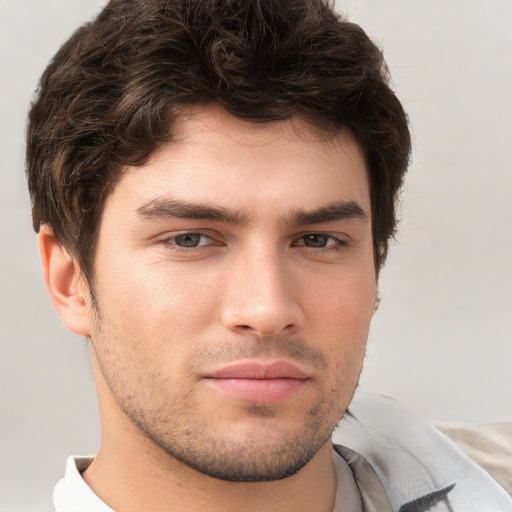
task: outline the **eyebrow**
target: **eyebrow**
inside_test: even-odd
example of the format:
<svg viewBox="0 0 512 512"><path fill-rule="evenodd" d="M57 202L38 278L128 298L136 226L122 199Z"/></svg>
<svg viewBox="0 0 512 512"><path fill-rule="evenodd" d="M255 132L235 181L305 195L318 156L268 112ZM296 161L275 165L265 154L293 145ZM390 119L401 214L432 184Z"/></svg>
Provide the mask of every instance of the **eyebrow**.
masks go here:
<svg viewBox="0 0 512 512"><path fill-rule="evenodd" d="M285 218L285 223L292 225L317 224L331 222L350 220L359 220L365 222L368 220L368 216L362 207L356 201L337 201L310 211L301 209L294 212Z"/></svg>
<svg viewBox="0 0 512 512"><path fill-rule="evenodd" d="M238 210L229 210L222 207L189 202L166 197L153 199L140 207L136 211L139 216L151 220L157 220L163 218L199 219L216 221L231 224L241 225L249 223L249 216ZM339 201L311 210L299 209L288 214L281 219L284 223L292 226L351 220L359 220L366 222L368 217L363 208L356 201Z"/></svg>
<svg viewBox="0 0 512 512"><path fill-rule="evenodd" d="M245 224L249 221L244 214L238 211L232 211L218 206L214 206L197 203L191 203L171 198L155 198L137 209L136 212L142 217L153 220L170 217L185 219L197 219L212 220L232 224Z"/></svg>

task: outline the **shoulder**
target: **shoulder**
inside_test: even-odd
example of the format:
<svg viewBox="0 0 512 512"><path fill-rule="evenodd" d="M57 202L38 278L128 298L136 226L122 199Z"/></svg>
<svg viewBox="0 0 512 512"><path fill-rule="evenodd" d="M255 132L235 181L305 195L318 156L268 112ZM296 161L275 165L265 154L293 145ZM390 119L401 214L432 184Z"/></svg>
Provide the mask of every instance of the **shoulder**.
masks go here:
<svg viewBox="0 0 512 512"><path fill-rule="evenodd" d="M485 424L435 422L435 427L445 435L465 454L491 475L508 493L512 495L512 422L504 422Z"/></svg>
<svg viewBox="0 0 512 512"><path fill-rule="evenodd" d="M469 443L482 453L493 443L494 462L500 470L491 476L488 465L482 465L483 454L473 460L433 424L396 400L374 393L358 390L346 416L333 437L334 442L347 447L361 455L372 467L382 483L389 497L393 510L430 510L425 503L443 499L450 503L450 510L468 512L512 511L512 500L502 482L507 482L512 470L511 460L499 455L501 445L511 443L507 427L489 429L495 435L473 434L480 441ZM414 508L401 508L408 504L414 504ZM469 433L465 437L460 434L458 438L468 439ZM419 502L422 508L416 508ZM459 427L456 432L463 432ZM487 445L482 439L487 438Z"/></svg>

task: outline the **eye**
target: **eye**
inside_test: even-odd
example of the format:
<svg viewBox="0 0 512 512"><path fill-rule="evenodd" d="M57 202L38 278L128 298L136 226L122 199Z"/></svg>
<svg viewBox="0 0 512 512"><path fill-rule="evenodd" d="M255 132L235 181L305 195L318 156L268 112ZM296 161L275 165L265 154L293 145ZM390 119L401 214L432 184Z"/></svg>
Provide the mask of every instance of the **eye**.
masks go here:
<svg viewBox="0 0 512 512"><path fill-rule="evenodd" d="M313 233L302 236L295 244L312 248L328 248L334 246L340 245L344 245L343 241L335 237L329 235L323 234Z"/></svg>
<svg viewBox="0 0 512 512"><path fill-rule="evenodd" d="M184 233L177 235L171 237L165 240L166 243L183 248L194 248L206 245L212 243L212 239L201 233L192 232L188 233Z"/></svg>

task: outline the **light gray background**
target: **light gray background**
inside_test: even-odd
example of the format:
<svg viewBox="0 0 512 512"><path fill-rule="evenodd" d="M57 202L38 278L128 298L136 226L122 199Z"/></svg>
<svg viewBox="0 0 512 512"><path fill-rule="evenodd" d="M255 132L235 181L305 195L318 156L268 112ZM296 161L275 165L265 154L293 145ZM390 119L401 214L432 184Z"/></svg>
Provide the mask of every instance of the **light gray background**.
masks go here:
<svg viewBox="0 0 512 512"><path fill-rule="evenodd" d="M338 7L360 23L384 49L396 89L410 116L414 140L414 158L403 196L399 243L391 248L389 260L380 280L382 304L374 320L362 382L369 387L400 398L432 419L486 422L512 419L512 271L512 172L512 2L508 0L428 0L338 0ZM93 0L0 0L0 415L0 511L40 511L50 509L52 484L61 476L67 455L93 453L98 444L98 422L93 385L85 341L68 334L51 308L42 284L24 179L24 127L29 100L45 64L78 23L91 17L104 2Z"/></svg>

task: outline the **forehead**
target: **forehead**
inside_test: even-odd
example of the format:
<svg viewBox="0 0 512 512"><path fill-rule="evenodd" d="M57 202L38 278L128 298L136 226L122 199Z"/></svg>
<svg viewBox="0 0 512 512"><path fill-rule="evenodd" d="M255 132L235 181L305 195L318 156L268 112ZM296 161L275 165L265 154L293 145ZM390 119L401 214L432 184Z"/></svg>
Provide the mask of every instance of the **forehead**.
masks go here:
<svg viewBox="0 0 512 512"><path fill-rule="evenodd" d="M364 155L359 145L348 129L341 128L337 130L323 130L317 127L303 116L299 115L285 120L265 122L246 120L231 114L216 104L207 104L206 106L187 109L184 114L180 115L175 124L172 144L186 148L209 148L213 149L217 146L222 146L227 150L230 146L234 148L257 152L264 155L266 147L278 150L281 148L284 155L287 146L292 146L296 149L302 149L308 155L313 148L313 157L317 158L323 153L328 159L333 150L342 151L346 149L350 149L364 160ZM160 150L152 158L158 158Z"/></svg>
<svg viewBox="0 0 512 512"><path fill-rule="evenodd" d="M343 128L329 130L320 128L304 115L300 114L282 120L268 121L246 119L232 114L216 103L209 102L185 108L177 116L173 131L176 135L178 140L197 134L201 137L202 133L219 131L219 127L223 133L230 136L233 140L243 144L250 145L254 142L265 141L267 135L272 139L272 134L285 138L287 135L298 136L305 141L317 141L321 142L334 141L340 133L344 132Z"/></svg>
<svg viewBox="0 0 512 512"><path fill-rule="evenodd" d="M348 131L342 130L335 134L321 133L300 116L284 121L257 123L235 117L218 106L208 106L189 110L179 118L172 141L159 149L144 166L127 168L106 204L121 197L123 203L131 200L135 209L155 196L177 197L181 200L216 204L230 208L244 209L261 207L302 208L318 207L325 203L340 200L356 200L360 203L369 203L367 172L363 154L358 144Z"/></svg>

